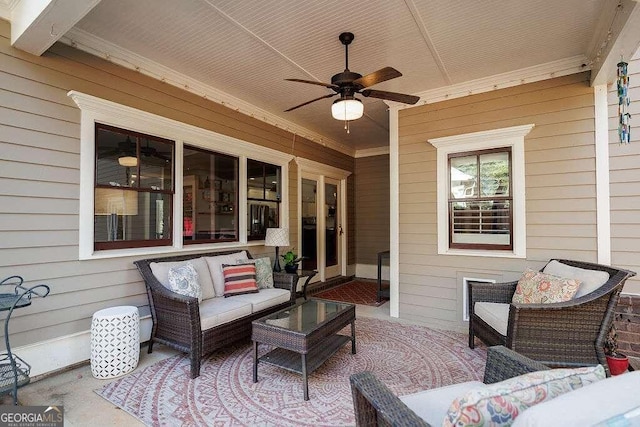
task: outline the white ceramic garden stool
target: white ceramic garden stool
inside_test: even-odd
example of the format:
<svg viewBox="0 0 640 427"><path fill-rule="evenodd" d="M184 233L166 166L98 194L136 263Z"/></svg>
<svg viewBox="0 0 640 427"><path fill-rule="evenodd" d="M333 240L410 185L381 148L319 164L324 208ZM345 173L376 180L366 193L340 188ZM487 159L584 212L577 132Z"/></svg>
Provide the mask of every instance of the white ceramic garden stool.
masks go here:
<svg viewBox="0 0 640 427"><path fill-rule="evenodd" d="M138 308L134 306L121 306L104 309L93 314L91 329L91 370L94 377L100 379L114 378L128 373L134 370L138 365L140 348L139 327L139 315Z"/></svg>

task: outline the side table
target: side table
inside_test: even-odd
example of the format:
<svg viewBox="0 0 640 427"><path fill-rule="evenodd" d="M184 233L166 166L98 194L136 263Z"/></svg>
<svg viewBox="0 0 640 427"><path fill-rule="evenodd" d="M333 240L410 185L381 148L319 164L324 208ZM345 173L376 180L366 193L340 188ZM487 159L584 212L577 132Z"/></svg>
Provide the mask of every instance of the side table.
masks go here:
<svg viewBox="0 0 640 427"><path fill-rule="evenodd" d="M389 289L383 289L382 284L382 264L384 258L390 258L390 251L382 251L377 254L378 259L377 270L377 284L378 288L377 295L377 302L380 303L383 297L388 299L390 297L390 293Z"/></svg>
<svg viewBox="0 0 640 427"><path fill-rule="evenodd" d="M279 274L288 274L297 276L295 281L296 291L297 289L297 284L299 279L306 277L303 287L302 293L305 300L307 300L307 287L311 279L317 274L317 270L298 270L294 273L286 272L284 270Z"/></svg>
<svg viewBox="0 0 640 427"><path fill-rule="evenodd" d="M120 306L101 310L94 313L91 326L91 370L94 377L100 379L114 378L128 373L134 370L138 365L140 348L139 343L139 317L138 308L134 306Z"/></svg>

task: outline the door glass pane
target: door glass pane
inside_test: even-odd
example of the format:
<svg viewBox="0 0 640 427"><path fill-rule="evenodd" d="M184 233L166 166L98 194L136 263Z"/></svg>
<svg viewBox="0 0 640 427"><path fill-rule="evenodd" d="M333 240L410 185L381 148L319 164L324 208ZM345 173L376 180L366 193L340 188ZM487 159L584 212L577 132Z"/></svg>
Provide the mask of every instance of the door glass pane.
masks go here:
<svg viewBox="0 0 640 427"><path fill-rule="evenodd" d="M305 269L317 269L317 210L316 206L317 196L317 182L312 180L302 179L302 255L304 258L301 265Z"/></svg>
<svg viewBox="0 0 640 427"><path fill-rule="evenodd" d="M325 221L325 231L326 265L327 267L337 265L338 249L338 238L337 207L337 185L331 184L325 184L325 205L324 209Z"/></svg>

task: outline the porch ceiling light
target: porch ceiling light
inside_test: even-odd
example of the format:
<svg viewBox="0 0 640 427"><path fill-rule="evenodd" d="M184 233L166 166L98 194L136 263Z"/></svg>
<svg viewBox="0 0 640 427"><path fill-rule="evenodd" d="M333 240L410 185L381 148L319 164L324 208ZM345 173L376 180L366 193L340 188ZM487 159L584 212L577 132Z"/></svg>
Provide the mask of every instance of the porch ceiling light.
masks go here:
<svg viewBox="0 0 640 427"><path fill-rule="evenodd" d="M364 109L363 105L361 101L355 98L351 99L340 99L333 102L331 110L333 119L344 121L349 121L358 119L362 117Z"/></svg>

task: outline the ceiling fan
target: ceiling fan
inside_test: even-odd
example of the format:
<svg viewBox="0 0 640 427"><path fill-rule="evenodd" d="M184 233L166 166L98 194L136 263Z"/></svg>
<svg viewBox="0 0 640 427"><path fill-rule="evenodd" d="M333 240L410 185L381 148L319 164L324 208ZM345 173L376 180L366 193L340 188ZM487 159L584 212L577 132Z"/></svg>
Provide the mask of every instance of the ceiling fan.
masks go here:
<svg viewBox="0 0 640 427"><path fill-rule="evenodd" d="M420 98L416 96L392 92L368 89L370 86L402 76L400 72L391 67L386 67L363 76L348 69L348 46L354 39L354 34L349 32L339 34L339 40L345 47L345 70L333 76L330 84L314 81L299 79L284 79L290 81L322 86L331 89L334 93L322 96L285 110L285 113L317 101L339 95L340 99L333 102L332 109L332 116L336 119L346 121L354 120L362 117L364 108L361 101L355 97L356 93L366 97L376 98L409 104L416 104Z"/></svg>

